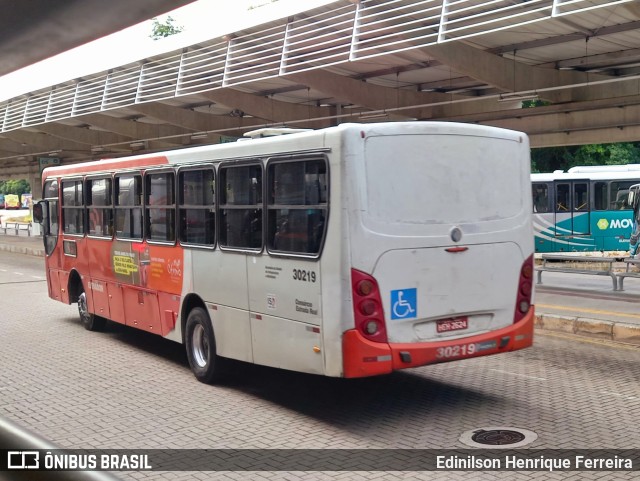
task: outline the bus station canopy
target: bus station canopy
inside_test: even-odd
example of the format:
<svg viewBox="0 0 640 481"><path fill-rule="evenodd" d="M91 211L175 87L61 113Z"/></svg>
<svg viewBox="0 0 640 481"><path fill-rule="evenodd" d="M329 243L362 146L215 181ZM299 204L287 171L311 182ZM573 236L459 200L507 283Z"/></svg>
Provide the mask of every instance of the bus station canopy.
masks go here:
<svg viewBox="0 0 640 481"><path fill-rule="evenodd" d="M5 176L37 171L39 159L53 158L73 162L233 140L250 130L284 125L294 128L319 128L344 122L400 121L409 119L457 121L491 125L525 131L534 147L640 140L640 4L625 0L467 0L337 0L328 2L298 2L298 11L274 15L266 21L235 31L210 31L202 41L100 72L96 72L0 102L0 167Z"/></svg>

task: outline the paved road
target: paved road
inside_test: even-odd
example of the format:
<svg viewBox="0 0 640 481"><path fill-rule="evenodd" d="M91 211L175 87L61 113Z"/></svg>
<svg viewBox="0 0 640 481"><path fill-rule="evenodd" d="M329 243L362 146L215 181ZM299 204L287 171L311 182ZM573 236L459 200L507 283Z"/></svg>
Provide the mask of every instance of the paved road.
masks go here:
<svg viewBox="0 0 640 481"><path fill-rule="evenodd" d="M47 299L42 258L0 252L0 379L0 413L60 446L79 449L142 448L465 448L459 437L468 430L494 426L515 427L534 431L538 437L529 448L597 448L640 449L640 348L552 335L538 335L533 348L509 354L426 367L379 378L352 380L331 379L239 364L235 382L216 387L199 384L191 374L181 345L111 323L105 333L86 332L77 320L76 309ZM118 473L125 479L232 479L314 480L423 479L471 479L465 472L380 473L376 472L304 473L260 472L185 473L181 472ZM475 472L472 479L635 479L631 473Z"/></svg>
<svg viewBox="0 0 640 481"><path fill-rule="evenodd" d="M635 328L633 332L628 332L628 338L623 341L634 342L640 346L640 279L632 278L627 278L624 285L624 291L614 291L610 278L603 276L597 276L577 274L544 272L542 278L544 283L536 286L536 292L535 301L537 314L547 314L555 316L565 316L603 321L620 325L631 326Z"/></svg>

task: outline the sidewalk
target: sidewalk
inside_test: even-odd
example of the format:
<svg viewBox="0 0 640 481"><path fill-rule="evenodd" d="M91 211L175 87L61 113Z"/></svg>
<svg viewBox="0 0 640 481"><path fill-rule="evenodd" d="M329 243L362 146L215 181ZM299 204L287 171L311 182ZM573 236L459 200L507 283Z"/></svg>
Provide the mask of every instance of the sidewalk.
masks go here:
<svg viewBox="0 0 640 481"><path fill-rule="evenodd" d="M10 252L44 257L44 248L42 235L34 235L28 236L26 231L20 231L20 235L12 235L0 233L0 251Z"/></svg>
<svg viewBox="0 0 640 481"><path fill-rule="evenodd" d="M595 310L589 311L589 317L561 310L555 310L560 306L546 306L542 305L536 308L536 320L535 324L536 330L564 333L594 339L612 341L634 345L640 347L640 306L637 315L628 315L627 319L620 319L612 320L604 310L602 315ZM5 251L22 254L44 257L43 238L39 235L26 236L26 232L19 235L5 235L0 232L0 251Z"/></svg>

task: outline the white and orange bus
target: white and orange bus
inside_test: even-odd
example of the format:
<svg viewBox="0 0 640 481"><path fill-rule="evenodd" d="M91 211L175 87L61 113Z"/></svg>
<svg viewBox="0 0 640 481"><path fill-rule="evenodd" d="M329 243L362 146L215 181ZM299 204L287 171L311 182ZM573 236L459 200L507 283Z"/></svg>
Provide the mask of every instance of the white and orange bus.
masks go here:
<svg viewBox="0 0 640 481"><path fill-rule="evenodd" d="M532 303L533 245L528 138L522 133L483 126L432 122L345 124L332 128L131 157L47 168L43 175L44 200L40 202L46 255L49 297L69 304L77 302L81 321L88 330L102 329L106 319L142 329L185 344L190 365L198 381L214 382L223 378L229 359L303 372L351 378L383 374L406 368L521 349L532 345L534 310Z"/></svg>

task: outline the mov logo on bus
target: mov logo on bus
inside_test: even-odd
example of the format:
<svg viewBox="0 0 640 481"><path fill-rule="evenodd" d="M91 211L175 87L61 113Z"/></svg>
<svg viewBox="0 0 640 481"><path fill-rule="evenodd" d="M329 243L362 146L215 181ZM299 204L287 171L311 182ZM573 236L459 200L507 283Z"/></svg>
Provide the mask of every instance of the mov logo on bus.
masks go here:
<svg viewBox="0 0 640 481"><path fill-rule="evenodd" d="M596 225L601 230L605 230L609 228L621 228L628 229L632 228L632 223L631 219L613 219L609 222L607 219L603 218L599 219Z"/></svg>

